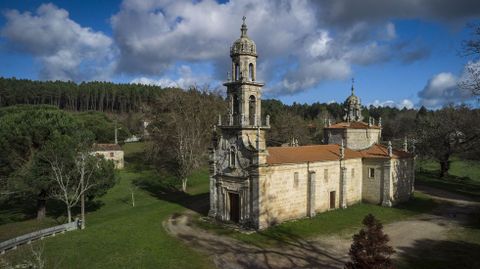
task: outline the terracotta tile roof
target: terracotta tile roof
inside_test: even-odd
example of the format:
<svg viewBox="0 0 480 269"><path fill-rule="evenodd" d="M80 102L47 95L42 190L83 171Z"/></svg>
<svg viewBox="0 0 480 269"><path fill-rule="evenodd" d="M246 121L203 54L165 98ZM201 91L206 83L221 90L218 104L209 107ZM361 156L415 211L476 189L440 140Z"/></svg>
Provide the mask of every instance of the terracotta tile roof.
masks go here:
<svg viewBox="0 0 480 269"><path fill-rule="evenodd" d="M362 150L359 151L363 158L389 158L388 152L388 148L386 146L378 144L373 144L370 148ZM392 158L409 158L414 156L412 154L401 150L396 149L392 149Z"/></svg>
<svg viewBox="0 0 480 269"><path fill-rule="evenodd" d="M362 122L338 122L340 123L336 123L328 127L325 128L328 129L344 129L348 128L355 129L367 129L369 128L378 129L382 128L377 125L373 125L369 126L368 123Z"/></svg>
<svg viewBox="0 0 480 269"><path fill-rule="evenodd" d="M267 158L267 164L271 165L275 164L290 163L299 163L321 161L326 161L339 160L340 156L340 146L335 144L331 144L327 145L314 145L294 147L268 147L267 149L269 154ZM362 156L359 152L349 149L345 148L345 158L348 159L357 158L361 158Z"/></svg>
<svg viewBox="0 0 480 269"><path fill-rule="evenodd" d="M94 144L93 146L93 150L96 151L120 151L122 150L120 146L117 144Z"/></svg>

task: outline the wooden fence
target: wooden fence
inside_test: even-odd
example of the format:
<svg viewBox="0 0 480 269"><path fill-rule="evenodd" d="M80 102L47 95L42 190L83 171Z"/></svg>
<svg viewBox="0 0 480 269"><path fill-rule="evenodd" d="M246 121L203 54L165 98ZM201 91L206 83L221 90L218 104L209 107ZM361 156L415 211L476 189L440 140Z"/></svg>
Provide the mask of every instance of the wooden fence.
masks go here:
<svg viewBox="0 0 480 269"><path fill-rule="evenodd" d="M6 250L16 249L20 245L25 244L29 244L33 241L38 239L42 239L48 236L54 236L59 233L63 233L67 231L77 230L79 225L79 221L77 218L75 221L68 223L48 228L37 231L23 235L19 236L15 238L0 242L0 254L4 254Z"/></svg>

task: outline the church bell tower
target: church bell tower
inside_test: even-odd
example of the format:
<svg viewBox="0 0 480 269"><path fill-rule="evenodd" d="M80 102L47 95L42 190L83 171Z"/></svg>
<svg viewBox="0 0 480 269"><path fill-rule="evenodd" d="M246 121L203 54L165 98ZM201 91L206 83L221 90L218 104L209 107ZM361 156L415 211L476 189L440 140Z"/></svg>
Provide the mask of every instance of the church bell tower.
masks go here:
<svg viewBox="0 0 480 269"><path fill-rule="evenodd" d="M213 143L210 152L210 216L226 221L231 221L250 226L254 221L254 212L258 212L252 198L258 195L259 167L266 163L267 150L265 140L265 132L269 127L269 115L262 119L261 108L261 88L265 85L257 81L256 70L258 57L255 43L247 36L247 27L244 16L240 38L236 40L230 48L231 66L227 81L223 84L227 89L228 112L224 115L219 115L218 122L214 129Z"/></svg>

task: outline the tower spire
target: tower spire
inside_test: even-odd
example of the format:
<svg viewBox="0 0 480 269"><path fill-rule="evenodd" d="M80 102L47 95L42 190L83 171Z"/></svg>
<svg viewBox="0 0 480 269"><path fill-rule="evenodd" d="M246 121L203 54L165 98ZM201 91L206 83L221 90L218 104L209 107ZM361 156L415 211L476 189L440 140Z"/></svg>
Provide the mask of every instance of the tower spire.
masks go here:
<svg viewBox="0 0 480 269"><path fill-rule="evenodd" d="M246 18L244 15L242 19L243 21L241 28L241 37L247 37L247 26L245 22Z"/></svg>

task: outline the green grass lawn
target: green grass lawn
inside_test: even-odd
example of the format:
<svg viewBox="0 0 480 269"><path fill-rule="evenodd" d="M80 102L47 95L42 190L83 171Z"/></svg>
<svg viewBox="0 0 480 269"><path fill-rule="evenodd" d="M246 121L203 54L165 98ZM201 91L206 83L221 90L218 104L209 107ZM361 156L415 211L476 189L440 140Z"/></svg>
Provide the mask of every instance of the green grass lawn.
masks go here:
<svg viewBox="0 0 480 269"><path fill-rule="evenodd" d="M476 161L460 160L454 158L451 164L449 175L443 179L439 179L439 164L431 160L418 160L417 165L416 180L418 184L421 184L469 196L478 200L480 200L480 162Z"/></svg>
<svg viewBox="0 0 480 269"><path fill-rule="evenodd" d="M162 182L163 178L151 168L139 171L128 168L118 173L119 181L105 196L99 199L103 204L100 208L87 214L87 229L82 231L78 230L37 242L33 244L38 246L44 244L44 252L48 263L47 268L55 267L62 268L212 268L213 266L208 258L189 248L181 242L167 234L161 223L172 214L176 212L182 212L190 202L194 202L195 198L208 190L208 178L205 171L200 171L194 174L190 183L191 192L180 197L181 201L173 201L169 198L162 199L162 194L140 187L135 190L136 205L132 208L131 201L131 191L132 182L140 183L145 182ZM3 257L10 261L20 261L31 255L30 246L24 246L16 250L9 252ZM143 143L125 145L126 159L135 154L142 153ZM16 226L29 225L32 221L7 224ZM6 230L3 224L0 229Z"/></svg>
<svg viewBox="0 0 480 269"><path fill-rule="evenodd" d="M310 238L315 236L336 234L349 236L360 228L363 219L366 215L371 213L383 223L387 223L408 218L417 214L429 212L439 204L427 196L417 192L414 199L397 207L388 208L370 204L359 204L343 209L320 213L316 217L287 222L281 224L256 233L247 234L239 232L229 228L201 220L195 221L199 226L217 233L230 236L245 242L259 246L273 246L297 240Z"/></svg>

